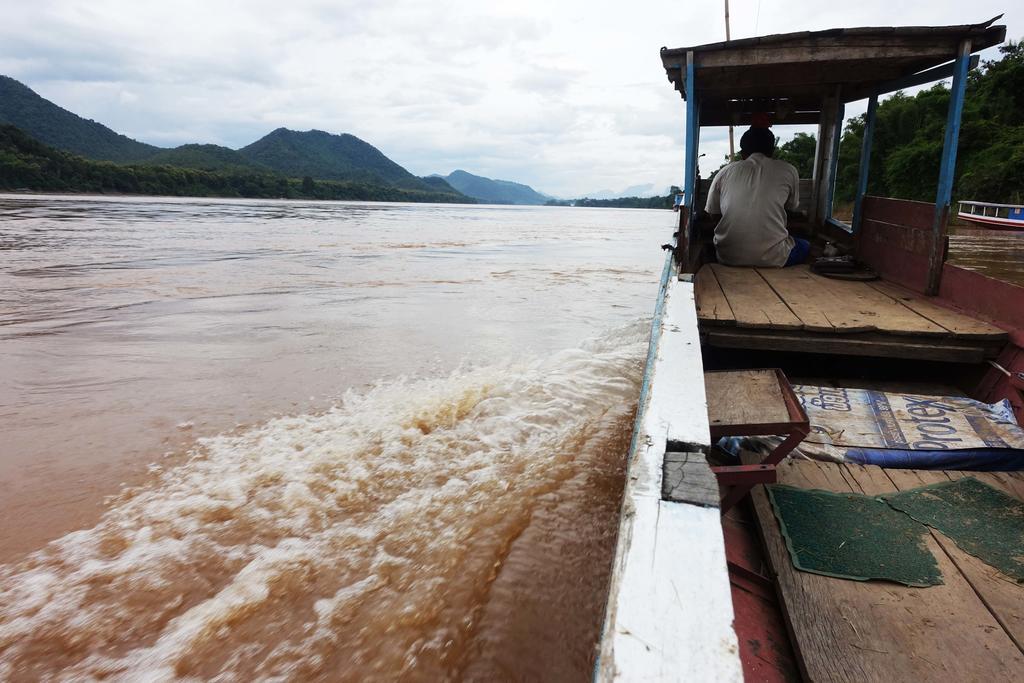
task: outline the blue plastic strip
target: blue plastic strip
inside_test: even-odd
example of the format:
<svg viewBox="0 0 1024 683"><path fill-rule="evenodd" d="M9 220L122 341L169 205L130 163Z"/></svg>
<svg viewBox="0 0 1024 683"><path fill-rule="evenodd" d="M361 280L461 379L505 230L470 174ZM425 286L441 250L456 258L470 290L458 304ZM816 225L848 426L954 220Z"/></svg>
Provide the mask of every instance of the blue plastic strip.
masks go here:
<svg viewBox="0 0 1024 683"><path fill-rule="evenodd" d="M825 218L828 219L832 217L833 203L836 180L836 175L838 164L838 157L845 113L845 105L840 102L837 108L836 118L833 124L835 128L832 143L832 151L829 168L827 195L827 200L825 214Z"/></svg>
<svg viewBox="0 0 1024 683"><path fill-rule="evenodd" d="M867 449L849 448L845 454L847 461L867 465L875 465L887 468L992 471L1017 471L1024 470L1024 450L1007 448L950 450L926 451L921 450Z"/></svg>
<svg viewBox="0 0 1024 683"><path fill-rule="evenodd" d="M878 101L877 93L869 99L863 136L858 183L852 222L852 232L856 234L860 231L862 220L862 211L863 199L866 193L869 176L869 170L872 144L875 126Z"/></svg>

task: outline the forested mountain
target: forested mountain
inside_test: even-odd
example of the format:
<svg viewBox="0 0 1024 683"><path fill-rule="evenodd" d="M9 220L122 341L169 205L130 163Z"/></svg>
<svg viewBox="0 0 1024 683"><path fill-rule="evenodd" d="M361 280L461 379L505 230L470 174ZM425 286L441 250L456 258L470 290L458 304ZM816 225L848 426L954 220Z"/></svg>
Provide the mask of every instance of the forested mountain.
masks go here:
<svg viewBox="0 0 1024 683"><path fill-rule="evenodd" d="M142 143L65 110L10 77L0 76L0 124L11 124L35 140L56 149L29 149L8 130L0 162L0 188L59 189L63 191L104 191L235 196L293 196L406 201L472 201L442 180L418 178L369 144L350 134L334 135L321 131L298 132L280 128L239 151L212 144L187 144L170 150ZM127 175L107 166L89 165L87 160L138 164ZM174 170L208 171L207 175L181 174ZM40 176L43 172L64 173L51 179ZM58 149L71 155L55 155Z"/></svg>
<svg viewBox="0 0 1024 683"><path fill-rule="evenodd" d="M484 203L500 204L543 205L551 198L536 191L527 185L503 180L497 180L475 175L462 170L456 170L444 178L448 183L457 190Z"/></svg>
<svg viewBox="0 0 1024 683"><path fill-rule="evenodd" d="M215 171L147 164L123 164L89 160L42 144L14 126L0 124L0 189L28 190L46 192L80 192L235 197L334 199L467 203L473 201L453 190L428 186L428 190L411 190L373 184L290 178L267 171L234 168L229 170Z"/></svg>
<svg viewBox="0 0 1024 683"><path fill-rule="evenodd" d="M123 162L138 161L158 152L160 148L137 141L117 133L97 122L85 119L48 101L20 82L6 76L0 76L0 122L14 125L45 144L94 159Z"/></svg>
<svg viewBox="0 0 1024 683"><path fill-rule="evenodd" d="M287 176L386 184L406 189L427 190L430 186L387 157L370 144L350 134L336 135L317 130L301 132L280 128L238 151L241 156Z"/></svg>
<svg viewBox="0 0 1024 683"><path fill-rule="evenodd" d="M157 165L166 165L205 170L241 170L269 172L268 168L252 161L243 156L238 152L229 148L212 144L187 144L171 149L162 149L144 160L146 164Z"/></svg>

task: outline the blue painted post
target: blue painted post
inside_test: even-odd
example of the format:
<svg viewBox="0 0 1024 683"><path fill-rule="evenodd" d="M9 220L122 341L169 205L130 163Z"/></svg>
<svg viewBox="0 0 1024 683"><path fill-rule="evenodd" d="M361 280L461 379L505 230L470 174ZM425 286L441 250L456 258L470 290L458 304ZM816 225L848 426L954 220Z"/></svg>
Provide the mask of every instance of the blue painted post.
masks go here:
<svg viewBox="0 0 1024 683"><path fill-rule="evenodd" d="M686 102L686 136L684 180L685 206L684 210L686 223L685 234L680 231L678 246L688 261L693 257L690 251L694 243L695 227L694 223L696 186L697 152L699 131L698 110L696 101L694 57L692 51L687 53L685 82Z"/></svg>
<svg viewBox="0 0 1024 683"><path fill-rule="evenodd" d="M826 201L825 220L827 221L832 218L833 203L837 169L838 165L838 157L845 113L845 105L840 100L837 104L836 117L833 123L833 131L831 143L831 157L829 161L827 194ZM839 93L837 88L837 101L839 97Z"/></svg>
<svg viewBox="0 0 1024 683"><path fill-rule="evenodd" d="M694 207L696 172L697 138L699 127L697 119L697 112L694 77L695 79L695 71L692 52L687 53L685 89L686 93L686 135L684 188L687 208L691 211Z"/></svg>
<svg viewBox="0 0 1024 683"><path fill-rule="evenodd" d="M961 42L955 62L940 169L928 267L928 280L925 292L929 295L936 295L939 290L942 269L945 258L945 239L950 207L952 188L955 176L956 155L971 51L971 40L965 40Z"/></svg>
<svg viewBox="0 0 1024 683"><path fill-rule="evenodd" d="M863 200L867 190L872 143L876 119L876 114L878 102L878 95L874 94L869 100L863 136L858 182L852 222L852 230L854 234L859 233L863 217Z"/></svg>

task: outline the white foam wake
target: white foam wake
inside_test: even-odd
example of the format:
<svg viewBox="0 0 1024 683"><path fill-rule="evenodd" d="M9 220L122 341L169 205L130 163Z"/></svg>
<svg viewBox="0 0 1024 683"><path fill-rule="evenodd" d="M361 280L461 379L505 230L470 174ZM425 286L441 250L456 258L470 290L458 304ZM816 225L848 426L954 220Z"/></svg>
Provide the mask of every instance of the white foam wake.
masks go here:
<svg viewBox="0 0 1024 683"><path fill-rule="evenodd" d="M533 502L588 463L579 446L600 425L629 413L636 402L647 327L639 323L578 348L527 361L459 371L445 378L387 382L363 393L352 393L326 414L279 418L243 433L202 440L189 462L162 473L152 484L123 494L94 528L69 534L19 564L0 567L0 678L71 680L106 677L125 680L290 678L336 678L340 672L361 671L359 678L442 677L466 635L508 548L529 521Z"/></svg>

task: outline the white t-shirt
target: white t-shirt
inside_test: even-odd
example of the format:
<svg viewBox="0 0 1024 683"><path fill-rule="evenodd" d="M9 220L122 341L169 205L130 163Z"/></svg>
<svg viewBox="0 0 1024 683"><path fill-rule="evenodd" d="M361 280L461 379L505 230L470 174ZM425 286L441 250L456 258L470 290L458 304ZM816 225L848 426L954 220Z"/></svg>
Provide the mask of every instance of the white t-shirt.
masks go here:
<svg viewBox="0 0 1024 683"><path fill-rule="evenodd" d="M784 266L795 243L787 229L786 209L796 210L799 204L799 176L795 166L754 152L745 160L732 162L718 172L711 183L706 204L706 212L723 215L714 233L714 242L719 260L723 264L739 266Z"/></svg>

